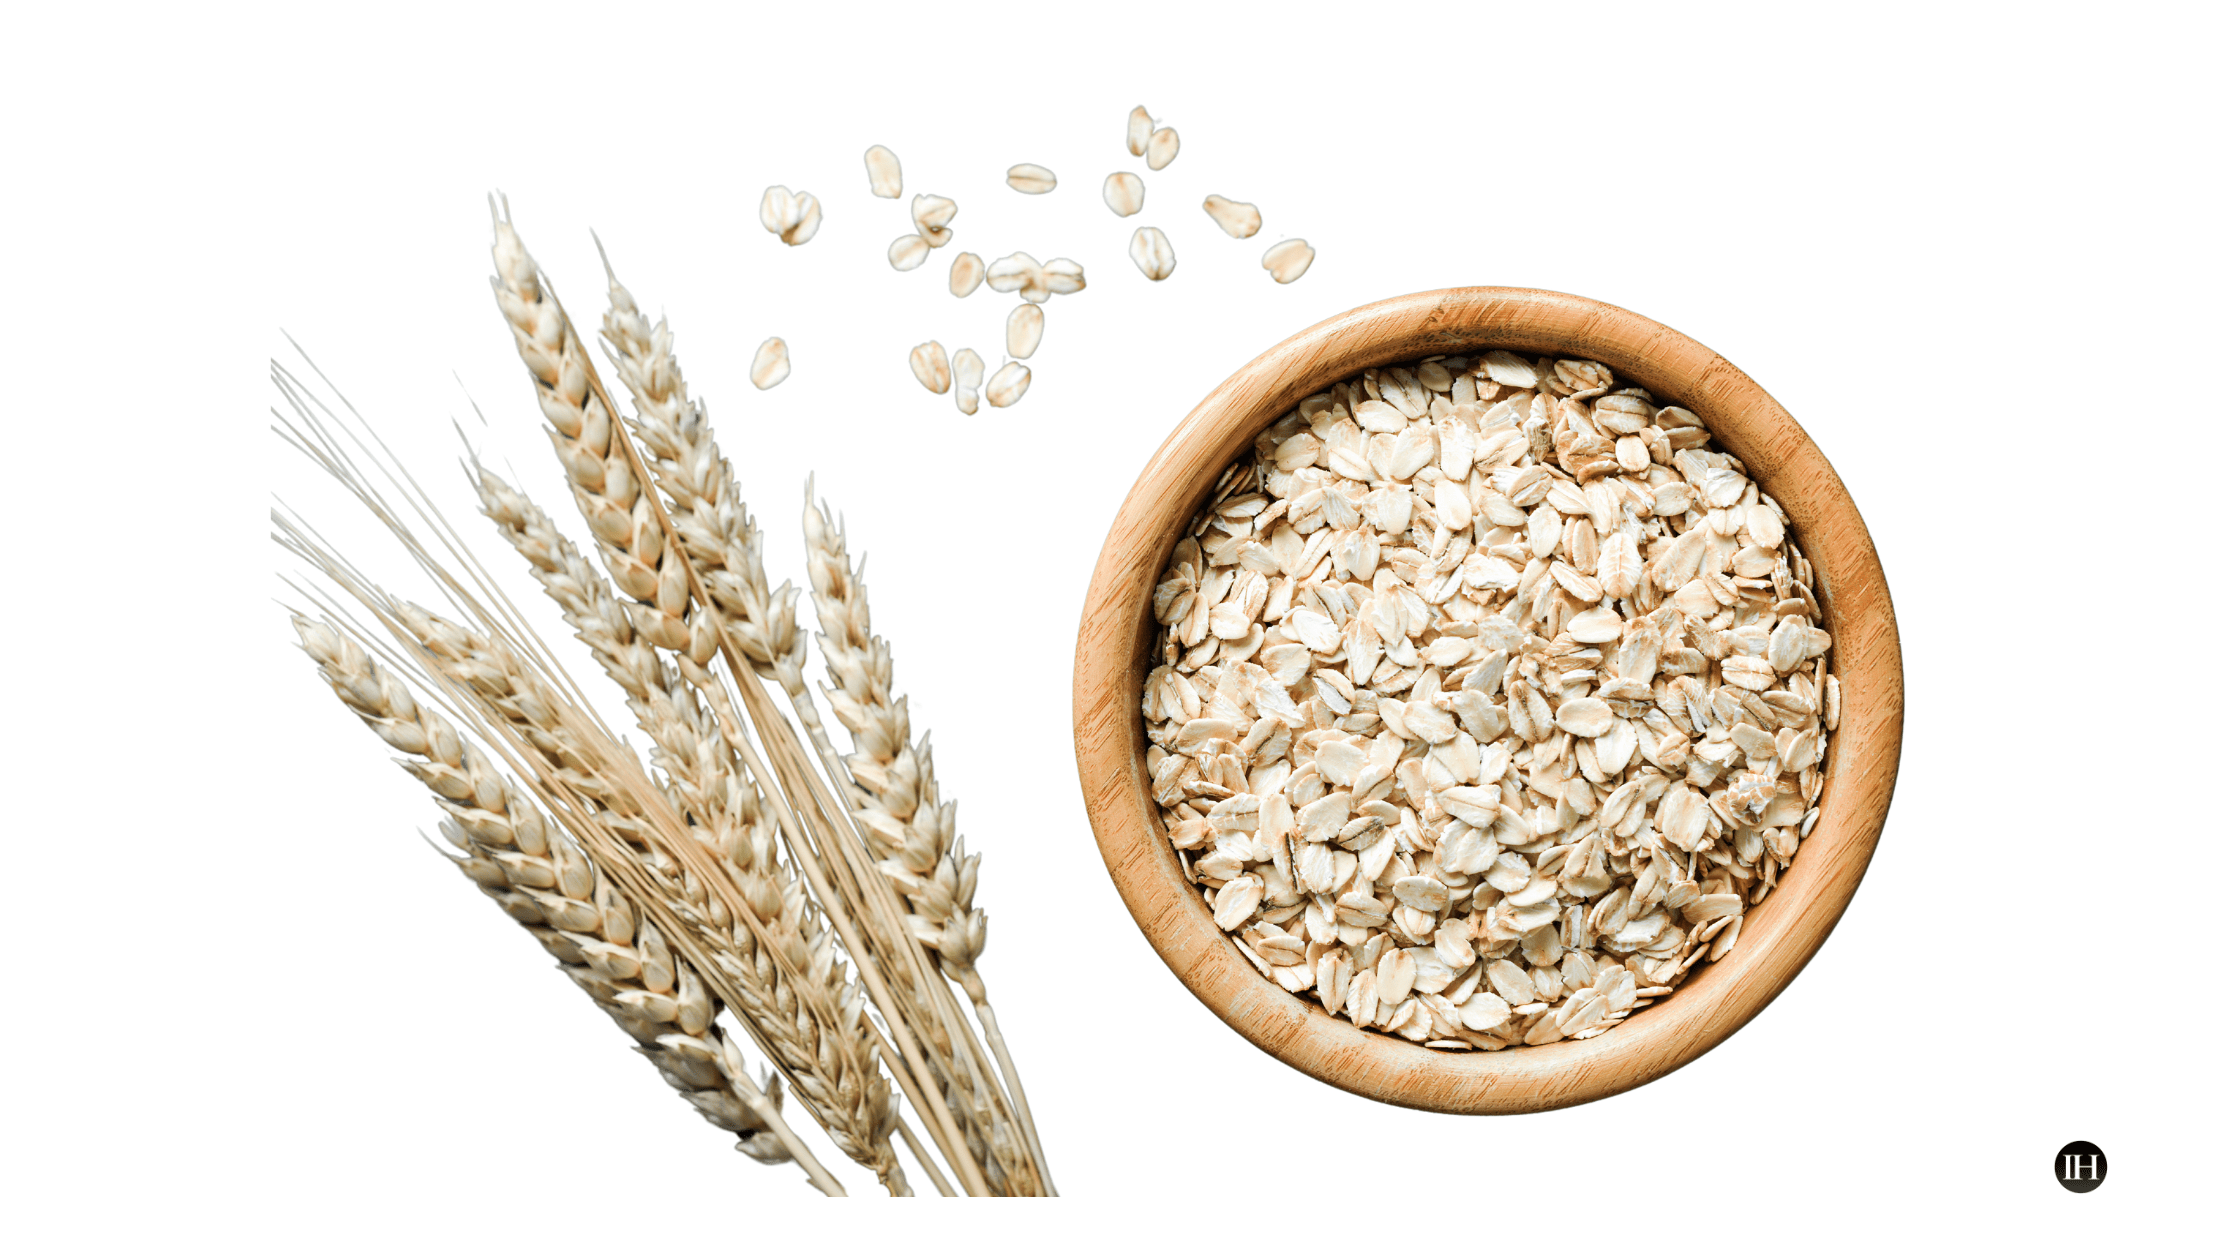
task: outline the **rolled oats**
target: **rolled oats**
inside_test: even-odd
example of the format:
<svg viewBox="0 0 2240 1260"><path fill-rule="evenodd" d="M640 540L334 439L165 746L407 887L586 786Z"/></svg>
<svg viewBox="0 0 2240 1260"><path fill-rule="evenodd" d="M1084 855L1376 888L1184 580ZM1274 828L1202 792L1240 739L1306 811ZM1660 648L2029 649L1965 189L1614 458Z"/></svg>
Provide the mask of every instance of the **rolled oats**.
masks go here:
<svg viewBox="0 0 2240 1260"><path fill-rule="evenodd" d="M1005 293L1017 292L1023 301L1039 304L1045 302L1053 295L1080 292L1085 286L1085 275L1080 265L1068 259L1053 259L1047 264L1039 263L1031 256L1019 251L988 265L985 281L993 291Z"/></svg>
<svg viewBox="0 0 2240 1260"><path fill-rule="evenodd" d="M789 245L798 246L807 243L815 234L821 223L821 207L816 197L808 192L795 193L784 186L776 185L767 188L760 203L759 214L763 226Z"/></svg>
<svg viewBox="0 0 2240 1260"><path fill-rule="evenodd" d="M1107 175L1102 187L1103 201L1119 217L1130 217L1142 210L1145 198L1145 187L1140 177L1131 172L1121 171Z"/></svg>
<svg viewBox="0 0 2240 1260"><path fill-rule="evenodd" d="M1043 335L1045 321L1042 306L1023 302L1011 312L1006 321L1006 349L1013 359L1025 359L1032 356Z"/></svg>
<svg viewBox="0 0 2240 1260"><path fill-rule="evenodd" d="M1270 272L1277 283L1288 284L1303 276L1314 258L1314 250L1305 240L1295 238L1282 241L1271 247L1263 256L1261 265Z"/></svg>
<svg viewBox="0 0 2240 1260"><path fill-rule="evenodd" d="M1205 211L1226 234L1238 239L1248 238L1256 234L1262 226L1261 216L1256 206L1250 203L1234 201L1217 194L1207 196L1203 204Z"/></svg>
<svg viewBox="0 0 2240 1260"><path fill-rule="evenodd" d="M896 238L887 249L887 258L894 270L903 271L913 270L924 262L932 246L923 235L915 233Z"/></svg>
<svg viewBox="0 0 2240 1260"><path fill-rule="evenodd" d="M1154 281L1163 280L1173 273L1176 263L1175 253L1165 234L1158 227L1147 226L1138 228L1132 237L1129 247L1129 257L1145 276Z"/></svg>
<svg viewBox="0 0 2240 1260"><path fill-rule="evenodd" d="M950 198L927 194L921 194L913 197L910 217L929 248L940 248L951 239L953 232L948 226L957 213L957 204Z"/></svg>
<svg viewBox="0 0 2240 1260"><path fill-rule="evenodd" d="M1162 170L1174 160L1179 151L1179 135L1172 127L1161 127L1151 135L1144 151L1148 167L1155 171Z"/></svg>
<svg viewBox="0 0 2240 1260"><path fill-rule="evenodd" d="M1144 106L1139 105L1131 110L1127 120L1126 145L1129 153L1134 156L1144 156L1151 140L1154 125L1152 117Z"/></svg>
<svg viewBox="0 0 2240 1260"><path fill-rule="evenodd" d="M965 415L976 414L979 404L979 391L983 380L984 364L979 355L969 347L957 351L951 361L952 374L955 386L955 401L958 408Z"/></svg>
<svg viewBox="0 0 2240 1260"><path fill-rule="evenodd" d="M1493 350L1383 367L1300 401L1224 477L1176 549L1151 603L1160 638L1142 699L1152 786L1178 860L1254 967L1335 1018L1442 1049L1494 1049L1600 1035L1734 948L1749 916L1812 832L1842 695L1812 573L1783 511L1682 407L1661 406L1600 363ZM1263 261L1282 283L1298 277L1313 255L1303 241L1285 241Z"/></svg>
<svg viewBox="0 0 2240 1260"><path fill-rule="evenodd" d="M873 195L881 198L898 199L903 188L902 169L898 158L887 146L875 144L865 151L864 160Z"/></svg>
<svg viewBox="0 0 2240 1260"><path fill-rule="evenodd" d="M917 381L932 393L939 394L945 393L950 389L951 379L947 352L938 341L928 341L913 348L909 355L910 368Z"/></svg>
<svg viewBox="0 0 2240 1260"><path fill-rule="evenodd" d="M976 253L962 251L952 264L949 277L949 290L953 296L960 298L968 296L980 286L986 276L986 269L982 259Z"/></svg>
<svg viewBox="0 0 2240 1260"><path fill-rule="evenodd" d="M1033 163L1021 163L1010 167L1006 176L1006 183L1016 191L1032 195L1044 194L1054 190L1057 185L1057 177L1047 168Z"/></svg>
<svg viewBox="0 0 2240 1260"><path fill-rule="evenodd" d="M787 345L781 338L771 337L759 346L750 363L750 382L759 390L767 390L782 382L790 373L790 359Z"/></svg>
<svg viewBox="0 0 2240 1260"><path fill-rule="evenodd" d="M1002 365L988 383L985 393L986 400L994 407L1003 408L1013 405L1025 394L1031 382L1031 372L1024 363L1012 362Z"/></svg>

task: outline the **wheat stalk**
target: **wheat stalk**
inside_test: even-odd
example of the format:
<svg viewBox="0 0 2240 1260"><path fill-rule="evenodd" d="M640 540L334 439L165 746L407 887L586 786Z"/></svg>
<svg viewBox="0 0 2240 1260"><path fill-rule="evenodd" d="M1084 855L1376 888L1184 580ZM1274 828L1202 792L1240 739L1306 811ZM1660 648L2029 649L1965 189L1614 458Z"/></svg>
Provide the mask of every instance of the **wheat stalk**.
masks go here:
<svg viewBox="0 0 2240 1260"><path fill-rule="evenodd" d="M940 800L929 735L913 747L906 698L893 694L890 645L872 633L867 591L861 567L851 568L843 524L813 498L813 483L804 500L803 529L812 598L821 629L817 639L831 685L821 689L836 718L850 734L855 754L844 761L855 788L856 817L863 823L882 871L909 903L911 932L939 958L943 972L965 989L1000 1068L1044 1184L1051 1180L1027 1099L976 964L986 942L986 915L973 904L981 855L966 854L955 827L956 803Z"/></svg>
<svg viewBox="0 0 2240 1260"><path fill-rule="evenodd" d="M805 693L801 667L805 648L792 621L790 584L772 594L762 568L759 532L744 508L701 408L689 402L666 327L649 324L609 268L609 309L602 325L611 358L637 405L630 426L648 448L648 473L667 495L667 510L713 613L727 658L743 658L757 676L775 678L791 696ZM915 1072L928 1072L926 1090L952 1100L952 1114L977 1156L989 1145L987 1130L995 1124L982 1097L986 1083L958 1070L955 1024L924 999L933 977L912 970L910 951L895 946L901 920L882 924L856 888L859 876L847 869L852 837L846 820L833 818L828 802L815 798L819 783L813 774L795 774L798 748L793 729L769 710L759 688L743 670L733 673L757 732L772 747L777 773L802 812L806 830L825 836L819 842L795 836L797 854L810 878L820 880L820 898L836 890L873 954L857 953L860 967L892 989L894 1002L881 1004ZM999 1183L1016 1180L992 1165L986 1171ZM905 1020L899 1026L891 1019L898 1005Z"/></svg>
<svg viewBox="0 0 2240 1260"><path fill-rule="evenodd" d="M602 319L602 339L619 378L632 396L635 414L624 419L651 457L649 470L666 496L670 519L726 639L762 677L799 677L807 650L797 631L791 583L771 591L762 561L762 535L742 504L730 466L717 447L704 409L689 400L666 322L650 324L608 266L609 306ZM695 659L704 664L709 654L695 651Z"/></svg>
<svg viewBox="0 0 2240 1260"><path fill-rule="evenodd" d="M498 616L484 608L467 585L438 563L295 392L289 392L302 426L288 433L367 507L482 626L472 631L380 593L293 521L275 514L282 542L369 608L461 705L479 712L527 765L524 776L606 871L696 964L842 1149L899 1194L908 1192L886 1136L893 1116L861 1002L836 966L829 940L816 934L815 906L801 892L719 869L682 821L673 784L656 785L636 770L636 758L550 684L529 653L514 650ZM632 697L656 730L676 731L691 724L661 710L673 687ZM581 589L613 596L602 579L568 548L559 563ZM765 875L781 880L765 828L759 850ZM610 607L602 617L577 618L589 633L618 619ZM413 500L413 509L442 529L432 505ZM630 653L609 652L618 666ZM490 586L477 568L475 586Z"/></svg>
<svg viewBox="0 0 2240 1260"><path fill-rule="evenodd" d="M674 799L689 794L622 780L622 749L596 747L566 714L569 707L505 643L407 604L396 617L441 675L461 687L544 758L551 773L597 809L604 830L631 841L661 899L711 951L718 975L734 985L734 1003L766 1052L847 1156L873 1171L893 1192L908 1192L887 1137L894 1119L869 1028L859 1019L863 1002L847 981L829 933L819 931L815 906L777 860L768 829L738 828L725 852L705 828L693 829L680 810L666 819L643 798L654 793Z"/></svg>
<svg viewBox="0 0 2240 1260"><path fill-rule="evenodd" d="M605 339L636 414L620 415L569 320L509 222L496 214L493 285L606 574L572 546L532 502L477 463L471 469L482 505L623 694L652 747L650 769L591 713L585 700L393 456L375 463L465 571L463 580L422 544L282 372L275 375L304 424L285 433L391 530L465 618L459 622L381 592L294 520L275 511L279 540L365 607L403 653L393 657L510 767L518 788L478 751L415 765L452 810L442 826L463 870L533 932L705 1116L749 1135L740 1148L759 1158L797 1156L822 1188L839 1189L776 1118L781 1080L842 1148L896 1194L909 1194L890 1139L897 1129L944 1195L953 1191L898 1113L897 1086L968 1194L1048 1194L1046 1165L976 967L985 921L970 903L978 863L953 844L953 809L933 823L940 853L898 887L898 848L874 838L861 779L834 752L808 688L790 584L772 590L762 569L761 540L699 405L689 400L666 325L651 325L611 273ZM354 676L337 693L411 708L420 745L434 716L332 625L301 632ZM743 1057L711 1022L727 1005L779 1073L767 1089L748 1086ZM972 997L988 1045L971 1031L950 982ZM900 785L917 762L879 760L883 781ZM924 746L923 799L942 810ZM466 812L504 801L503 827ZM848 600L844 541L832 593ZM793 721L766 691L766 680L786 693ZM900 711L880 674L877 704Z"/></svg>
<svg viewBox="0 0 2240 1260"><path fill-rule="evenodd" d="M576 502L597 539L600 553L618 587L635 602L629 612L640 633L655 644L675 650L690 647L693 636L683 620L689 603L689 575L657 519L658 505L645 493L626 439L596 382L594 370L564 312L544 288L535 265L508 221L497 219L492 286L522 360L531 373L541 409Z"/></svg>
<svg viewBox="0 0 2240 1260"><path fill-rule="evenodd" d="M334 626L298 616L293 619L301 645L339 698L389 745L411 758L400 763L432 792L446 813L440 829L464 854L454 862L562 963L562 969L638 1043L638 1048L707 1120L738 1135L738 1149L763 1163L798 1162L818 1188L829 1194L845 1193L784 1122L775 1077L766 1086L754 1083L738 1050L715 1021L722 1011L692 966L676 961L655 925L640 921L603 876L479 750L465 741L439 715L422 708L405 687Z"/></svg>
<svg viewBox="0 0 2240 1260"><path fill-rule="evenodd" d="M706 846L729 860L732 876L747 888L768 880L784 895L794 895L794 875L774 859L775 826L758 787L743 770L714 709L691 691L661 655L639 640L604 581L534 503L488 470L480 470L477 486L485 515L498 525L502 536L521 554L603 667L624 689L670 772L670 783Z"/></svg>
<svg viewBox="0 0 2240 1260"><path fill-rule="evenodd" d="M650 323L608 266L609 305L601 327L608 353L635 406L627 421L650 455L647 468L667 499L667 508L695 574L704 579L721 639L759 674L781 684L830 775L837 763L809 697L802 669L804 648L793 626L790 585L772 594L762 568L759 531L741 503L729 465L717 447L704 410L689 399L666 322ZM1002 1098L988 1099L988 1073L946 990L907 946L908 927L860 866L868 867L854 822L822 795L815 773L805 773L798 783L832 815L820 820L834 833L817 850L826 856L826 877L848 901L860 924L888 929L867 934L916 1038L926 1046L977 1157L998 1156L985 1170L1000 1183L1023 1183L1009 1147ZM781 777L795 743L791 727L757 712L754 721L779 755ZM737 681L743 693L760 693L743 675ZM751 713L760 694L745 695Z"/></svg>
<svg viewBox="0 0 2240 1260"><path fill-rule="evenodd" d="M694 569L678 560L681 536L657 499L641 490L647 478L629 441L611 432L612 407L567 317L549 292L510 223L498 217L492 255L500 273L495 288L526 365L536 382L540 403L553 427L555 448L575 470L589 469L591 461L580 452L594 435L599 441L607 507L665 531L668 540L658 548L642 533L636 535L635 554L662 554L659 609L632 608L632 622L663 646L702 647L700 631L683 629L683 615L694 602L705 612L714 606ZM924 1094L939 1096L940 1089L900 1014L873 953L864 947L850 906L832 918L900 1047L905 1066L881 1043L897 1079L914 1106L927 1113ZM815 850L800 833L790 810L777 813L788 842L821 905L839 906ZM953 1164L960 1164L963 1141L946 1111L933 1114L934 1135ZM770 778L752 749L740 741L741 755L758 781ZM742 688L746 688L729 635L718 641ZM589 515L601 502L579 492L579 503ZM752 716L759 736L772 737L761 713ZM976 1176L967 1176L968 1188L987 1192ZM578 483L590 480L585 471L570 471ZM797 677L801 647L791 647ZM792 636L789 611L780 632ZM679 580L685 594L671 598ZM790 606L790 591L779 594Z"/></svg>

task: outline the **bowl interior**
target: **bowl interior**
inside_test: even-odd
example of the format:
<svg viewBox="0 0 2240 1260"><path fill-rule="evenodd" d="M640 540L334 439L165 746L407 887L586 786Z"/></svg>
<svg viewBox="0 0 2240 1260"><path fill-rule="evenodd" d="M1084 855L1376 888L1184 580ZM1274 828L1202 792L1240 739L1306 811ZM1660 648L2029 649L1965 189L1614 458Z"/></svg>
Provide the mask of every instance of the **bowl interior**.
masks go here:
<svg viewBox="0 0 2240 1260"><path fill-rule="evenodd" d="M1629 311L1569 295L1502 287L1439 290L1378 302L1326 320L1265 352L1213 391L1163 442L1125 499L1094 571L1075 653L1075 744L1086 805L1101 852L1128 908L1162 959L1209 1008L1262 1050L1328 1083L1383 1101L1446 1112L1513 1113L1574 1105L1640 1085L1693 1060L1752 1018L1797 974L1833 928L1870 861L1894 785L1902 723L1902 670L1890 596L1866 528L1834 470L1790 415L1748 377L1695 341ZM1843 717L1830 738L1818 824L1773 892L1754 908L1736 946L1720 963L1700 966L1675 993L1593 1039L1498 1051L1446 1052L1356 1028L1260 976L1220 931L1168 845L1143 761L1147 743L1137 707L1154 637L1149 598L1174 546L1222 471L1300 399L1377 365L1493 347L1597 360L1658 398L1696 412L1712 435L1791 516L1794 538L1812 565L1825 628L1834 638L1829 670L1844 681Z"/></svg>

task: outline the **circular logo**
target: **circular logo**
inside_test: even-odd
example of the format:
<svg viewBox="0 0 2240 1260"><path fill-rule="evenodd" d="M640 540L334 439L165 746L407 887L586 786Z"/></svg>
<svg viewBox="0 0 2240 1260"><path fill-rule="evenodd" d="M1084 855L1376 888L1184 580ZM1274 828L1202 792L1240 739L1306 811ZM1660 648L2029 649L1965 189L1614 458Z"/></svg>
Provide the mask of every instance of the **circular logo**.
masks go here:
<svg viewBox="0 0 2240 1260"><path fill-rule="evenodd" d="M2107 1174L2107 1161L2102 1149L2090 1141L2072 1141L2060 1149L2055 1162L2055 1176L2062 1187L2072 1192L2082 1194L2099 1188Z"/></svg>

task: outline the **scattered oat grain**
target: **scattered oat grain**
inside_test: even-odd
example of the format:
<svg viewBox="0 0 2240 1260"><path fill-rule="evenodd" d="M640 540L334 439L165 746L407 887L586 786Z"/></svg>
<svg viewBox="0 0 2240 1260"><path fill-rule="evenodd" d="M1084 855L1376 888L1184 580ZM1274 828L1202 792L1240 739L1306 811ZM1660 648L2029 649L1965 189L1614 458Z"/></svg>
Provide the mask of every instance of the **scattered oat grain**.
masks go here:
<svg viewBox="0 0 2240 1260"><path fill-rule="evenodd" d="M950 389L951 379L947 353L938 341L928 341L913 348L909 355L910 368L917 381L932 393L945 394Z"/></svg>
<svg viewBox="0 0 2240 1260"><path fill-rule="evenodd" d="M760 203L760 219L764 227L790 246L806 244L815 234L821 223L821 207L817 199L806 191L795 193L780 184L767 188Z"/></svg>
<svg viewBox="0 0 2240 1260"><path fill-rule="evenodd" d="M1294 238L1278 242L1263 255L1262 264L1279 284L1289 284L1304 275L1314 258L1315 251L1305 240Z"/></svg>
<svg viewBox="0 0 2240 1260"><path fill-rule="evenodd" d="M1156 227L1143 226L1134 233L1129 246L1129 256L1142 273L1153 281L1163 280L1173 273L1176 263L1174 250L1162 230Z"/></svg>
<svg viewBox="0 0 2240 1260"><path fill-rule="evenodd" d="M761 343L750 363L750 382L759 390L768 390L786 379L790 373L790 359L787 345L780 337L771 337Z"/></svg>
<svg viewBox="0 0 2240 1260"><path fill-rule="evenodd" d="M1126 143L1128 151L1133 156L1144 156L1153 134L1153 119L1145 108L1139 105L1130 112L1127 120Z"/></svg>
<svg viewBox="0 0 2240 1260"><path fill-rule="evenodd" d="M998 408L1009 407L1018 401L1027 390L1031 382L1031 372L1024 363L1012 362L1002 365L988 383L985 396L990 404Z"/></svg>
<svg viewBox="0 0 2240 1260"><path fill-rule="evenodd" d="M1144 208L1145 190L1142 179L1131 172L1119 171L1108 175L1101 186L1104 203L1117 215L1124 218L1132 216Z"/></svg>
<svg viewBox="0 0 2240 1260"><path fill-rule="evenodd" d="M965 416L976 414L979 404L979 391L983 378L984 365L979 355L969 347L957 351L952 360L952 371L955 387L955 400L958 408Z"/></svg>
<svg viewBox="0 0 2240 1260"><path fill-rule="evenodd" d="M1029 163L1013 165L1007 172L1006 181L1013 190L1032 195L1045 194L1055 189L1057 182L1055 174L1045 167Z"/></svg>
<svg viewBox="0 0 2240 1260"><path fill-rule="evenodd" d="M1262 227L1262 217L1253 203L1234 201L1215 193L1206 198L1203 205L1206 212L1222 230L1233 238L1242 239L1255 235Z"/></svg>
<svg viewBox="0 0 2240 1260"><path fill-rule="evenodd" d="M980 257L973 252L962 252L952 264L948 281L949 289L953 296L960 298L966 297L979 287L985 276L985 267Z"/></svg>
<svg viewBox="0 0 2240 1260"><path fill-rule="evenodd" d="M1038 346L1044 331L1044 315L1042 306L1023 302L1011 312L1006 321L1006 344L1009 355L1016 360L1030 358Z"/></svg>
<svg viewBox="0 0 2240 1260"><path fill-rule="evenodd" d="M1162 170L1174 160L1179 151L1179 135L1172 127L1162 127L1152 134L1145 150L1147 165L1154 171Z"/></svg>
<svg viewBox="0 0 2240 1260"><path fill-rule="evenodd" d="M864 159L872 194L879 198L898 199L903 189L902 169L898 157L884 145L875 144L865 151Z"/></svg>

